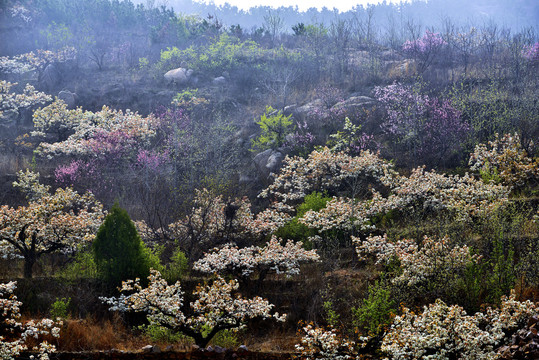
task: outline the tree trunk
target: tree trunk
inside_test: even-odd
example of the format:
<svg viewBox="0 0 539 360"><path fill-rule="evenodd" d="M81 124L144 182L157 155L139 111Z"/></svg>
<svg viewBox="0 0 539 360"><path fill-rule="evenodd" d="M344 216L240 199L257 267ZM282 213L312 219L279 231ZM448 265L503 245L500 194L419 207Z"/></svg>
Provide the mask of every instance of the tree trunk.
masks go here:
<svg viewBox="0 0 539 360"><path fill-rule="evenodd" d="M33 273L32 271L34 263L35 265L36 259L34 256L27 256L29 257L25 257L24 268L24 278L28 279L31 278L32 278Z"/></svg>

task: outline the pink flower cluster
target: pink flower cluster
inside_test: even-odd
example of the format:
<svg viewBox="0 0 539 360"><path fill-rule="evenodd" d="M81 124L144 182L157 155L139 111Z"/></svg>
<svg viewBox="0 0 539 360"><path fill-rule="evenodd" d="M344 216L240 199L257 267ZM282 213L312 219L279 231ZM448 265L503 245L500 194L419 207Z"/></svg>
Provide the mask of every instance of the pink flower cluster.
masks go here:
<svg viewBox="0 0 539 360"><path fill-rule="evenodd" d="M525 59L531 63L535 64L539 64L539 42L537 42L533 45L525 46L522 51L522 55Z"/></svg>
<svg viewBox="0 0 539 360"><path fill-rule="evenodd" d="M427 30L422 38L411 41L406 41L402 47L405 52L416 53L426 53L431 52L447 44L439 34Z"/></svg>

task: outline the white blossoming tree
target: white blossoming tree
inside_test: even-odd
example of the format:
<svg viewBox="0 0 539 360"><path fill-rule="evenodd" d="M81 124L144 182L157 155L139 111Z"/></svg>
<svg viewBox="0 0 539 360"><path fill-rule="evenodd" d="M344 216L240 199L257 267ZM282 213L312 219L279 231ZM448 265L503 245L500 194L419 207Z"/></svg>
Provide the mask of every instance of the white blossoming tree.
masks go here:
<svg viewBox="0 0 539 360"><path fill-rule="evenodd" d="M500 357L495 352L495 347L506 342L511 333L521 328L530 317L537 314L539 310L536 304L529 301L521 302L517 300L513 292L510 297L502 297L501 305L499 309L488 308L485 313L477 313L469 316L460 306L454 305L450 306L438 299L435 303L425 306L422 313L417 314L404 307L402 315L396 317L393 324L383 340L381 349L391 355L392 359L468 359L473 360L496 359Z"/></svg>
<svg viewBox="0 0 539 360"><path fill-rule="evenodd" d="M232 244L227 244L220 248L213 249L210 253L206 253L203 258L194 263L195 270L207 273L228 273L240 278L248 278L254 273L258 274L258 280L262 281L268 272L273 271L291 276L299 273L300 269L299 266L301 262L318 261L319 257L315 250L304 250L301 242L287 241L285 245L281 245L281 240L274 235L269 242L263 247L253 246L243 248L239 248Z"/></svg>
<svg viewBox="0 0 539 360"><path fill-rule="evenodd" d="M327 360L350 360L356 358L355 353L355 343L341 337L335 329L331 329L327 330L320 327L316 327L311 324L308 324L302 328L304 333L300 344L295 345L296 350L301 353L301 357L306 359Z"/></svg>
<svg viewBox="0 0 539 360"><path fill-rule="evenodd" d="M177 241L189 257L194 260L200 258L202 252L219 245L233 242L238 244L244 242L251 243L270 233L278 228L276 218L282 213L265 210L254 217L251 211L251 204L247 198L240 198L226 201L221 195L217 196L206 189L196 190L192 211L184 218L169 225L169 235ZM282 220L279 224L284 225L286 221Z"/></svg>
<svg viewBox="0 0 539 360"><path fill-rule="evenodd" d="M270 314L273 307L267 300L257 297L250 299L246 299L234 294L238 288L238 282L234 280L227 281L220 277L216 278L211 285L199 285L193 293L194 300L187 305L184 300L184 294L179 281L169 286L158 271L152 269L147 288L142 288L139 279L124 282L121 291L126 292L135 291L129 295L122 294L117 298L100 298L110 306L111 311L131 311L147 313L147 318L150 324L165 327L193 338L198 346L205 347L214 336L221 330L243 328L248 319L261 318L266 319L272 317L279 321L285 321L286 315Z"/></svg>
<svg viewBox="0 0 539 360"><path fill-rule="evenodd" d="M28 205L15 208L5 205L0 207L0 254L6 257L24 257L24 276L28 278L32 277L32 267L41 255L61 251L67 253L73 252L92 241L104 215L101 203L97 202L91 192L81 195L69 188L65 189L59 188L53 193L49 193L49 187L38 183L39 174L28 171L18 173L19 182L14 182L14 186L20 187L27 196Z"/></svg>
<svg viewBox="0 0 539 360"><path fill-rule="evenodd" d="M425 236L419 245L415 240L405 239L393 242L388 240L386 235L382 236L370 236L364 241L358 238L353 237L359 259L364 259L366 255L374 255L377 259L376 263L388 263L394 259L398 259L402 270L401 274L392 280L393 284L403 284L410 286L422 283L439 284L444 283L452 276L463 273L467 266L478 260L478 256L471 254L467 245L460 246L451 241L447 236L440 239Z"/></svg>
<svg viewBox="0 0 539 360"><path fill-rule="evenodd" d="M516 134L505 134L501 139L497 133L496 138L486 144L480 144L476 145L474 152L470 155L469 164L472 170L479 171L485 180L491 182L500 182L507 186L515 188L520 188L527 184L531 184L539 182L539 160L531 158L522 146L520 136ZM528 147L534 148L533 140Z"/></svg>
<svg viewBox="0 0 539 360"><path fill-rule="evenodd" d="M12 92L12 88L17 84L2 80L0 83L0 123L10 120L19 116L21 110L29 108L36 105L41 105L52 100L52 97L42 92L37 92L32 85L27 84L22 93Z"/></svg>
<svg viewBox="0 0 539 360"><path fill-rule="evenodd" d="M30 349L39 352L39 358L42 360L49 359L48 354L55 351L55 346L46 341L42 341L39 337L50 335L57 338L59 335L61 323L55 324L51 319L43 319L39 321L31 320L25 323L20 322L21 315L20 310L21 303L13 293L16 287L16 282L13 281L8 283L0 283L0 359L14 359L23 351L29 350L28 340L32 339L32 343L38 343Z"/></svg>

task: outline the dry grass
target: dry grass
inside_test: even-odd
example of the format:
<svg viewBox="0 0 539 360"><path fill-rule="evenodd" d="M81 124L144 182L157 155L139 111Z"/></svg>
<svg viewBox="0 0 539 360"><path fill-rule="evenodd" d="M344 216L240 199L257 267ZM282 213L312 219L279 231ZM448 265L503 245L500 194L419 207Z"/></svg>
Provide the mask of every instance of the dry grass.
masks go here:
<svg viewBox="0 0 539 360"><path fill-rule="evenodd" d="M58 351L86 351L109 350L114 349L130 351L138 350L148 343L146 337L136 337L125 327L121 318L118 316L110 320L97 320L91 317L80 320L66 320L60 334L60 338L58 342Z"/></svg>
<svg viewBox="0 0 539 360"><path fill-rule="evenodd" d="M301 340L296 333L287 333L280 330L274 330L262 338L247 335L242 338L242 343L246 345L250 351L269 353L274 352L295 352L295 344L299 344Z"/></svg>

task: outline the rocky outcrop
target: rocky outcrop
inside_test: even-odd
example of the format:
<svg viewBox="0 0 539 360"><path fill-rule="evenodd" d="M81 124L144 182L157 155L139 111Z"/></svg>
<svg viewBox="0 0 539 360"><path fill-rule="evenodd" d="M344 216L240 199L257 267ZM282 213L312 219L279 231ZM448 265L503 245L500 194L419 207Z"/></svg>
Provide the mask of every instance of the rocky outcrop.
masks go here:
<svg viewBox="0 0 539 360"><path fill-rule="evenodd" d="M171 70L164 74L164 77L167 83L169 84L173 83L178 84L184 84L188 82L193 72L193 70L189 69L190 70L183 68L177 68L172 70Z"/></svg>
<svg viewBox="0 0 539 360"><path fill-rule="evenodd" d="M281 165L284 155L282 151L273 149L269 149L259 153L255 156L253 160L261 176L264 180L268 178L271 173L276 173L279 169Z"/></svg>
<svg viewBox="0 0 539 360"><path fill-rule="evenodd" d="M324 106L323 102L321 99L317 99L304 105L299 107L296 107L293 112L294 117L298 119L303 120L307 117L308 117L310 113L323 106Z"/></svg>
<svg viewBox="0 0 539 360"><path fill-rule="evenodd" d="M74 109L76 104L76 94L71 92L67 90L63 90L59 92L57 98L63 101L64 101L69 109Z"/></svg>
<svg viewBox="0 0 539 360"><path fill-rule="evenodd" d="M217 86L222 86L226 85L227 81L225 77L224 76L220 76L215 78L212 80L212 85Z"/></svg>
<svg viewBox="0 0 539 360"><path fill-rule="evenodd" d="M57 65L54 63L50 63L52 64L47 65L43 71L39 79L40 85L49 90L54 88L60 83L61 77L60 72Z"/></svg>
<svg viewBox="0 0 539 360"><path fill-rule="evenodd" d="M371 106L375 104L375 99L365 96L352 96L347 99L337 103L333 107L333 109L342 109L348 112L357 109Z"/></svg>

